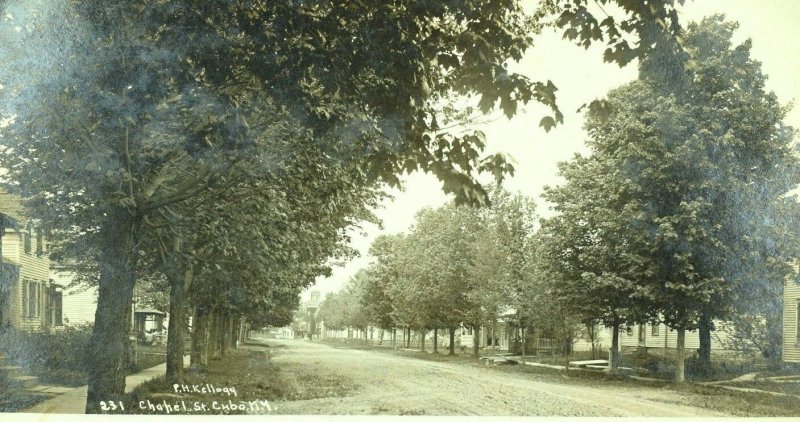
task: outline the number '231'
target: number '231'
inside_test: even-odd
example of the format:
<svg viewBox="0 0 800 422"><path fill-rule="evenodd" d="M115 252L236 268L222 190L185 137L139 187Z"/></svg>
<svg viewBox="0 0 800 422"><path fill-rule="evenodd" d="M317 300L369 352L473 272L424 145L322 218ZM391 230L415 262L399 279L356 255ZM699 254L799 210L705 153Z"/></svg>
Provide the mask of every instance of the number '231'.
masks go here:
<svg viewBox="0 0 800 422"><path fill-rule="evenodd" d="M124 404L120 401L119 402L111 400L112 401L105 402L107 401L100 401L100 408L102 411L106 411L125 410Z"/></svg>

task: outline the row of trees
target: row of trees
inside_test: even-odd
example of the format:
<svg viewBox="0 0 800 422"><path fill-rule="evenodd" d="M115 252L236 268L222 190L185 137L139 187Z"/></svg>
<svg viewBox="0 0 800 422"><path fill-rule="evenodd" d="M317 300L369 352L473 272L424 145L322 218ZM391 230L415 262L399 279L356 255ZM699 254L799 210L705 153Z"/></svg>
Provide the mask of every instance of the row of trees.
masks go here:
<svg viewBox="0 0 800 422"><path fill-rule="evenodd" d="M787 194L800 183L800 163L794 142L794 130L782 123L787 110L779 104L774 94L766 91L759 63L749 58L750 41L734 47L730 41L737 26L716 15L689 26L682 38L685 53L696 59L690 72L684 72L683 59L665 50L642 60L639 80L614 90L588 113L586 127L591 154L561 164L560 173L567 182L544 193L559 214L543 221L534 235L533 205L529 200L495 189L490 207L481 209L449 206L420 212L410 234L380 237L371 250L377 261L351 281L351 287L323 305L323 316L334 313L338 302L349 304L350 318L336 318L336 325L376 324L382 327L405 326L425 330L449 329L451 340L458 324L491 325L504 309L514 310L519 328L547 328L556 337L569 338L578 323L592 328L598 324L612 328L610 370L618 368L619 329L635 324L662 323L677 331L676 382L683 382L686 331L700 331L700 364L710 365L711 334L715 320L731 321L730 346L743 351L756 351L773 360L780 359L781 295L785 280L796 275L792 267L798 256L798 205L795 197Z"/></svg>
<svg viewBox="0 0 800 422"><path fill-rule="evenodd" d="M409 234L385 235L376 239L369 252L376 259L369 267L357 273L343 290L328 295L321 306L320 313L326 327L334 329L377 327L388 331L400 326L408 330L419 330L423 337L433 329L435 352L440 329L449 335L450 354L454 353L456 330L463 324L477 328L495 325L500 317L512 313L518 327L532 327L534 318L544 316L533 309L540 300L539 289L532 288L533 279L535 206L530 198L511 194L501 188L491 188L490 192L491 206L481 208L450 205L437 209L424 209L416 217L416 221ZM478 355L477 343L472 351Z"/></svg>
<svg viewBox="0 0 800 422"><path fill-rule="evenodd" d="M6 188L26 198L32 216L48 227L55 242L54 258L69 264L99 289L86 412L99 412L99 402L123 395L128 321L135 284L157 278L169 284L171 318L168 378L181 378L181 320L192 303L201 328L209 312L218 318L231 313L264 322L289 315L285 307L297 290L328 270L329 258L346 255L344 230L365 216L382 183L397 185L399 173L420 170L435 174L460 203L483 203L487 197L475 178L484 171L501 178L513 168L500 156L483 157L483 134L471 131L457 135L439 129L441 105L456 97L476 97L484 114L499 106L510 118L522 104L534 99L554 111L539 123L548 129L563 119L555 103L555 85L507 72L506 61L519 60L543 25L552 23L578 44L607 43L606 59L622 64L657 48L675 50L679 27L672 1L655 4L616 0L626 13L622 19L595 20L585 1L548 0L532 18L513 0L443 2L352 2L348 1L284 2L242 0L196 1L27 0L2 3L5 18L0 26L0 68L3 123L0 160ZM630 34L646 41L632 46Z"/></svg>

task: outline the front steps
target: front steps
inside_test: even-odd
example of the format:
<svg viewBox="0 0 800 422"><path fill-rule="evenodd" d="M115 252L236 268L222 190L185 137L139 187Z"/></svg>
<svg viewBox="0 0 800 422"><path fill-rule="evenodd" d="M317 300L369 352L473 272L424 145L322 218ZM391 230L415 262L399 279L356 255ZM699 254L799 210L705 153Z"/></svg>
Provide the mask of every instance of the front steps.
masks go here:
<svg viewBox="0 0 800 422"><path fill-rule="evenodd" d="M9 387L23 389L27 391L35 391L31 390L39 385L37 377L23 374L23 368L11 364L9 358L1 354L0 355L0 373L5 380L7 380Z"/></svg>

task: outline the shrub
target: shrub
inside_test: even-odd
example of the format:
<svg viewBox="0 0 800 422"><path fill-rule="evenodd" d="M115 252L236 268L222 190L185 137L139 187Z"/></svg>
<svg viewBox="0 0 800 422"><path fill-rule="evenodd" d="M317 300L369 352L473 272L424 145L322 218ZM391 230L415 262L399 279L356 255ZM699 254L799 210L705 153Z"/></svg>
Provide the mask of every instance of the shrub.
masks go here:
<svg viewBox="0 0 800 422"><path fill-rule="evenodd" d="M31 333L22 331L8 330L0 334L3 353L16 362L16 364L34 373L49 372L68 374L73 378L79 373L83 373L82 379L88 371L87 359L89 348L89 341L92 330L92 324L82 324L84 325L66 326L54 332L45 332Z"/></svg>

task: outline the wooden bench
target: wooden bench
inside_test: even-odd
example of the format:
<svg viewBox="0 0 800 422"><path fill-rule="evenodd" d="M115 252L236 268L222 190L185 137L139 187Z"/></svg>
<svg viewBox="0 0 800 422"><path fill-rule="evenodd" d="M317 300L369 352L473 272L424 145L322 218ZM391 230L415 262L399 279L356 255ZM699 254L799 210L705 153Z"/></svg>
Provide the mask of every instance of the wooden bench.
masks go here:
<svg viewBox="0 0 800 422"><path fill-rule="evenodd" d="M599 370L607 370L609 366L605 365L587 365L584 367L588 369Z"/></svg>

